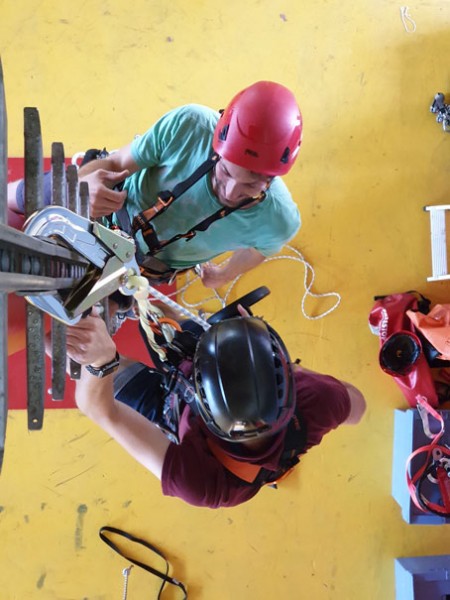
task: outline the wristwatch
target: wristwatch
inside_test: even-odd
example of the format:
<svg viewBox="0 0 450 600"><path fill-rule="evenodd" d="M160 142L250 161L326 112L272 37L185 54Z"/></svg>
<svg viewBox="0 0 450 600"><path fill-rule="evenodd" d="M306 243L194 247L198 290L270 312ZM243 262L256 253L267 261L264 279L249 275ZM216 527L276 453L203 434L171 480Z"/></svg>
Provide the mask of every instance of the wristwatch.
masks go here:
<svg viewBox="0 0 450 600"><path fill-rule="evenodd" d="M97 377L102 378L110 374L115 372L119 366L120 362L120 357L118 352L116 351L115 358L111 361L99 367L95 367L91 365L85 365L86 370L93 375Z"/></svg>

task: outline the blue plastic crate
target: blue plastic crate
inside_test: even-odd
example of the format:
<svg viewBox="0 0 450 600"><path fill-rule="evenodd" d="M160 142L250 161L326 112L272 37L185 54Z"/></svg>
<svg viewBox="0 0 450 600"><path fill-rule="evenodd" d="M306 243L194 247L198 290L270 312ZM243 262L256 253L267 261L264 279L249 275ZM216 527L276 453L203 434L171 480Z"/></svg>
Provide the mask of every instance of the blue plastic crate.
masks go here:
<svg viewBox="0 0 450 600"><path fill-rule="evenodd" d="M402 558L395 559L395 572L396 600L450 600L450 555L442 555L440 556L433 556Z"/></svg>
<svg viewBox="0 0 450 600"><path fill-rule="evenodd" d="M392 495L401 508L403 518L407 523L414 524L438 525L450 523L450 518L425 513L415 506L410 497L406 482L405 470L406 460L413 451L422 446L429 444L431 440L424 434L422 422L416 409L403 410L394 410L394 437L392 483ZM439 411L444 420L445 432L439 443L443 445L450 445L450 410ZM424 485L424 491L431 500L438 501L439 497L439 490L437 485L427 481ZM413 472L423 464L424 455L413 458L411 466ZM438 430L438 422L432 419L430 425L434 425L433 429Z"/></svg>

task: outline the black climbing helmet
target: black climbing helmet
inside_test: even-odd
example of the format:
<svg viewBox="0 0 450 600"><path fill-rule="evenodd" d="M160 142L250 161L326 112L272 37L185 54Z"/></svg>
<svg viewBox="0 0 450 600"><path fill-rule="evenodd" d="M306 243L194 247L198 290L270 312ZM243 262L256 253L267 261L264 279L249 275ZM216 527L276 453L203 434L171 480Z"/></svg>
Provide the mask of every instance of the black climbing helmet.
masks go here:
<svg viewBox="0 0 450 600"><path fill-rule="evenodd" d="M287 349L278 334L260 318L252 317L237 317L216 323L200 337L194 357L194 377L197 394L196 403L197 410L211 432L220 438L228 441L241 442L268 433L275 433L287 425L293 414L295 405L295 398L292 369Z"/></svg>

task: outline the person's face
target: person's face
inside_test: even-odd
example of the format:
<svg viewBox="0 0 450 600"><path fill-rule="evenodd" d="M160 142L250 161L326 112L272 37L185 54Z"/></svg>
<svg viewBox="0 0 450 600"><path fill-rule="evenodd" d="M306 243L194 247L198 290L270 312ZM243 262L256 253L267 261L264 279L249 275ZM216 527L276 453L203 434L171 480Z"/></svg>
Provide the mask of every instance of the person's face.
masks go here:
<svg viewBox="0 0 450 600"><path fill-rule="evenodd" d="M226 160L227 159L221 158L216 165L212 177L213 190L219 201L222 205L233 208L247 198L252 197L256 200L269 186L271 178L245 169Z"/></svg>

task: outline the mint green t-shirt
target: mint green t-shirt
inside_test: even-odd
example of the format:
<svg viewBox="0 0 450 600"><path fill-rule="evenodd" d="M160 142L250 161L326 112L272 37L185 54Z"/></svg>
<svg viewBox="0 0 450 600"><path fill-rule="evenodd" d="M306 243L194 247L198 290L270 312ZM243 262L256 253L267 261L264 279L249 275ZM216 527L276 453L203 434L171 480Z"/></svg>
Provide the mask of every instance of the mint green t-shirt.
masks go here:
<svg viewBox="0 0 450 600"><path fill-rule="evenodd" d="M172 190L176 184L188 178L212 153L212 140L219 113L203 106L193 104L180 107L167 113L142 136L135 139L131 146L132 157L141 169L126 179L123 189L127 191L126 207L131 221L137 213L153 205L160 191ZM252 247L265 256L274 254L297 233L300 225L300 214L285 185L278 176L272 182L265 200L256 206L243 210L238 210L228 216L213 223L206 232L200 232L189 241L182 239L169 245L156 255L173 268L186 268L205 262L225 252ZM166 240L179 233L184 233L205 218L216 212L221 207L212 190L210 173L209 172L178 198L166 212L157 216L152 222L160 240ZM148 249L139 231L137 241L143 253L147 253Z"/></svg>

